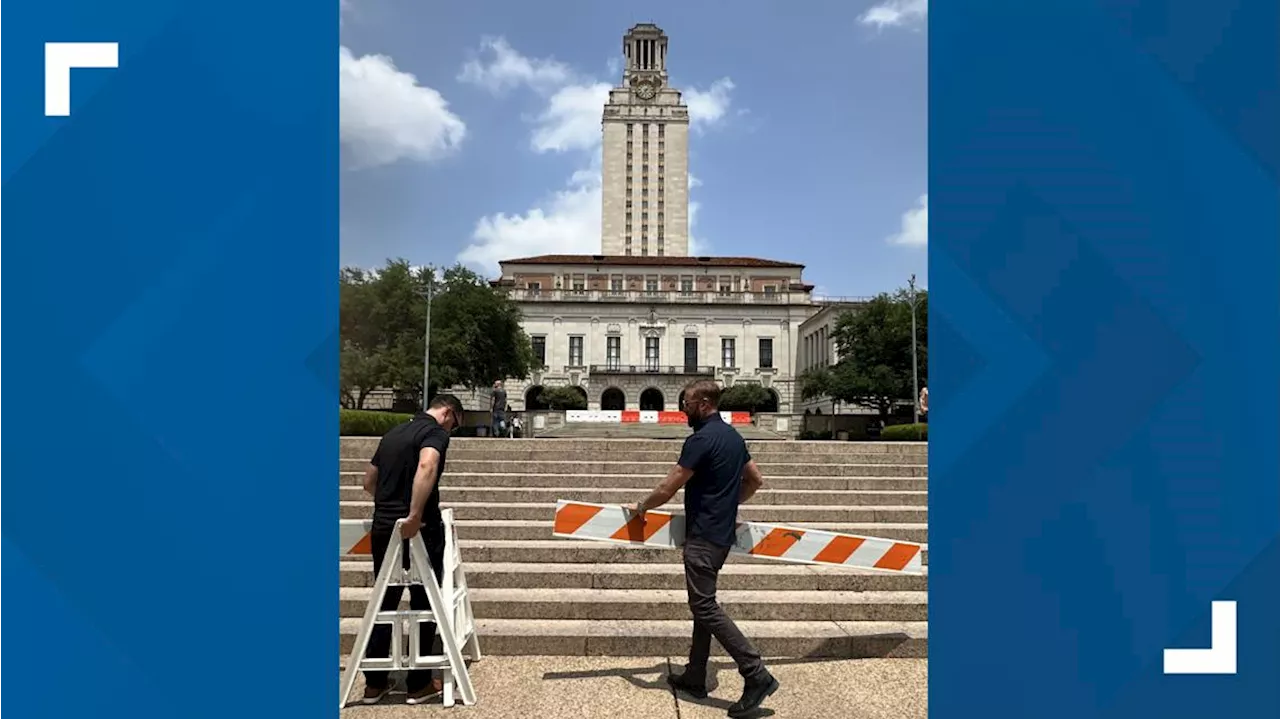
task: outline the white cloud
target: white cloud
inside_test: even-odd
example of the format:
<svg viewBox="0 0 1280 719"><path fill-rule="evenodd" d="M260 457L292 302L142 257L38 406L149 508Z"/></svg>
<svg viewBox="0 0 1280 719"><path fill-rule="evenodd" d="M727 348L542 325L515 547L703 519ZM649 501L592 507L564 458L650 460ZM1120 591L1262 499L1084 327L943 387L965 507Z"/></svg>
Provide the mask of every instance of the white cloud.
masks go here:
<svg viewBox="0 0 1280 719"><path fill-rule="evenodd" d="M527 86L539 92L548 92L573 81L575 75L568 66L551 58L539 59L526 57L511 47L504 37L486 37L481 40L481 46L477 56L465 63L458 77L459 81L480 86L495 94L500 94L519 86Z"/></svg>
<svg viewBox="0 0 1280 719"><path fill-rule="evenodd" d="M466 123L448 109L448 104L439 92L419 84L415 76L397 69L391 58L383 55L367 55L357 58L347 47L340 47L340 137L343 148L343 166L349 169L373 167L404 160L429 161L439 159L456 149L466 136Z"/></svg>
<svg viewBox="0 0 1280 719"><path fill-rule="evenodd" d="M715 81L704 91L693 88L683 91L683 99L688 108L691 126L695 131L718 125L728 112L731 104L730 92L736 87L730 78L726 77Z"/></svg>
<svg viewBox="0 0 1280 719"><path fill-rule="evenodd" d="M593 150L600 144L603 107L608 98L610 85L606 83L575 84L562 87L551 96L544 111L536 118L531 140L532 148L539 153L578 150Z"/></svg>
<svg viewBox="0 0 1280 719"><path fill-rule="evenodd" d="M695 257L712 255L711 244L699 235L695 234L695 230L700 203L691 199L688 206L689 229L688 246L688 254ZM695 188L703 185L702 181L691 173L688 177L688 186L691 197Z"/></svg>
<svg viewBox="0 0 1280 719"><path fill-rule="evenodd" d="M890 237L886 240L891 244L914 247L926 247L928 243L928 197L927 193L918 198L916 205L904 213L901 218L900 231Z"/></svg>
<svg viewBox="0 0 1280 719"><path fill-rule="evenodd" d="M874 26L879 29L896 26L917 26L926 20L928 13L928 0L886 0L866 11L859 19L862 24Z"/></svg>
<svg viewBox="0 0 1280 719"><path fill-rule="evenodd" d="M458 255L458 261L495 276L500 272L499 261L543 254L596 254L600 252L602 200L600 167L595 162L592 168L576 171L566 186L523 214L496 213L481 219L473 232L471 244ZM694 233L699 202L689 202L689 255L694 256L711 254L710 243ZM690 191L703 183L691 174L689 180Z"/></svg>
<svg viewBox="0 0 1280 719"><path fill-rule="evenodd" d="M599 169L577 171L568 185L523 214L497 213L480 219L472 235L472 243L458 255L458 260L496 276L499 270L499 261L542 254L594 254L600 252L602 199Z"/></svg>
<svg viewBox="0 0 1280 719"><path fill-rule="evenodd" d="M688 205L689 228L688 235L688 252L689 256L697 257L702 256L709 256L713 254L710 243L704 239L701 235L695 233L697 217L700 207L700 203L696 201L691 200Z"/></svg>

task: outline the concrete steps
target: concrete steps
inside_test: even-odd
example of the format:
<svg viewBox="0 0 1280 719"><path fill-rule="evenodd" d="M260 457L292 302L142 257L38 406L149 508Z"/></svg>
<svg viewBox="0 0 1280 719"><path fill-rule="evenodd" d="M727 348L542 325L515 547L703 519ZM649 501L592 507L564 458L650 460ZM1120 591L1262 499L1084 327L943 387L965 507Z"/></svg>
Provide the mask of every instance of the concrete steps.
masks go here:
<svg viewBox="0 0 1280 719"><path fill-rule="evenodd" d="M559 539L552 536L553 524L552 520L455 520L459 540L512 540L525 541ZM926 509L922 507L906 507L902 508L885 508L889 511L880 512L878 508L868 508L861 522L789 522L788 526L817 529L853 534L882 536L881 527L886 525L875 520L896 520L904 524L917 525L923 530L926 519ZM893 539L906 539L906 537L886 537Z"/></svg>
<svg viewBox="0 0 1280 719"><path fill-rule="evenodd" d="M488 619L649 620L691 620L686 591L675 589L647 589L517 588L473 588L470 594L475 617ZM922 591L722 590L718 592L718 601L738 621L927 621L927 593ZM372 593L371 588L341 588L340 597L340 617L362 617ZM406 599L401 605L407 609L409 605Z"/></svg>
<svg viewBox="0 0 1280 719"><path fill-rule="evenodd" d="M589 488L567 487L534 488L518 487L457 487L442 481L441 501L473 504L480 503L543 503L553 505L560 499L567 498L585 502L610 503L638 502L648 496L652 489L630 488ZM756 506L797 505L912 506L926 506L928 501L927 491L899 490L849 490L845 489L795 490L766 488L756 493L749 503ZM669 503L672 509L679 509L682 505L684 493L680 490ZM361 496L362 490L344 492L351 497ZM362 501L372 503L364 493L364 500L347 500L353 504Z"/></svg>
<svg viewBox="0 0 1280 719"><path fill-rule="evenodd" d="M678 456L682 440L628 439L495 440L458 438L452 443L441 493L443 506L453 508L483 649L490 655L570 655L679 656L687 653L691 624L679 550L552 538L555 501L561 498L612 504L639 501L663 478ZM719 600L766 655L802 657L922 657L927 655L927 576L789 564L732 554L720 575ZM927 445L900 443L749 442L768 487L741 508L739 518L925 543L928 538ZM339 480L341 517L367 520L372 514L372 503L361 487L363 471L378 442L376 438L343 439ZM369 558L340 559L341 651L348 653L374 578ZM682 493L667 508L682 512Z"/></svg>
<svg viewBox="0 0 1280 719"><path fill-rule="evenodd" d="M468 584L473 588L548 589L603 589L626 590L662 589L683 591L685 587L684 569L677 554L672 554L672 564L603 564L466 562ZM791 564L751 565L730 563L721 570L719 590L841 591L846 592L882 591L927 591L927 575L914 575ZM371 587L373 582L372 561L367 558L340 561L341 587Z"/></svg>
<svg viewBox="0 0 1280 719"><path fill-rule="evenodd" d="M679 560L680 555L676 549L653 546L637 546L590 541L553 538L545 540L466 540L459 538L459 548L466 563L483 562L575 563L579 564L602 563L668 563ZM778 564L777 560L731 553L726 564ZM921 555L927 565L928 555L927 548Z"/></svg>
<svg viewBox="0 0 1280 719"><path fill-rule="evenodd" d="M908 541L928 541L922 533L927 528L921 523L927 515L927 506L921 504L906 508L892 505L865 507L856 506L792 505L765 505L753 506L749 504L740 508L739 517L743 520L786 524L828 522L853 523L875 523L886 531L875 531L875 536ZM457 520L504 520L547 521L554 516L555 503L460 503L444 501L441 506L454 508ZM342 519L371 519L373 511L373 502L340 502L340 515ZM897 530L910 530L912 535L892 534ZM910 513L903 513L903 509L911 509ZM679 504L672 508L679 511Z"/></svg>
<svg viewBox="0 0 1280 719"><path fill-rule="evenodd" d="M483 652L490 655L617 656L682 656L688 653L692 621L681 620L563 620L477 619L476 626ZM774 657L892 658L927 657L927 623L923 621L891 622L851 621L740 621L738 625L763 655ZM351 652L360 619L345 618L340 620L340 647L343 654ZM712 642L712 656L727 656L717 642Z"/></svg>
<svg viewBox="0 0 1280 719"><path fill-rule="evenodd" d="M486 446L477 447L473 445L451 448L448 455L449 461L501 460L526 462L533 461L553 462L566 460L566 452L561 449L520 449L508 450L489 442ZM793 453L780 448L752 454L756 463L794 463L801 457L806 462L869 464L888 464L901 462L905 459L902 455L879 452L808 454ZM609 462L655 462L673 464L679 455L679 447L674 452L666 450L611 450L608 455ZM926 459L923 455L910 457L912 464L924 464Z"/></svg>
<svg viewBox="0 0 1280 719"><path fill-rule="evenodd" d="M451 488L482 487L504 488L561 487L586 488L621 488L651 490L664 478L664 474L649 475L635 474L535 474L516 472L503 474L497 473L467 473L453 472L450 467L446 484ZM927 477L844 477L810 476L805 477L771 476L766 479L768 489L889 490L927 491ZM361 489L364 475L363 471L345 471L340 474L340 483L344 490L350 488L356 491L344 493L343 499L347 501L360 501L368 498Z"/></svg>
<svg viewBox="0 0 1280 719"><path fill-rule="evenodd" d="M813 466L825 466L837 464L865 465L869 464L927 466L927 458L922 455L918 457L894 457L887 455L858 455L842 456L771 454L753 456L758 465L772 467L802 463ZM519 459L501 451L489 452L474 451L463 453L451 449L447 459L449 472L468 473L454 464L465 462L507 462L516 467L515 472L529 474L528 470L522 469L528 462L561 463L572 460L573 453L556 452L533 459ZM664 475L679 457L679 447L668 453L661 453L656 458L631 460L617 459L620 453L610 452L590 453L591 458L607 458L616 464L642 463L660 475ZM341 460L340 472L363 472L369 464L369 457L348 457ZM630 453L621 453L624 457Z"/></svg>
<svg viewBox="0 0 1280 719"><path fill-rule="evenodd" d="M575 454L626 451L657 451L678 454L683 443L682 439L564 439L560 440L468 438L458 437L451 442L451 450L464 449L495 449L504 453L523 450L560 450ZM927 444L906 442L851 442L809 441L761 442L747 441L748 447L753 454L774 452L795 455L807 455L884 454L919 457L927 457ZM341 441L341 457L357 459L371 457L378 444L379 437L343 437Z"/></svg>
<svg viewBox="0 0 1280 719"><path fill-rule="evenodd" d="M590 459L584 456L580 461L455 460L452 456L447 458L446 472L455 472L471 474L509 474L522 472L532 474L622 474L665 475L673 466L676 455L666 462L629 462L599 461L594 458L607 455L595 455ZM927 464L906 464L794 463L757 463L766 480L772 475L797 476L863 477L927 477Z"/></svg>

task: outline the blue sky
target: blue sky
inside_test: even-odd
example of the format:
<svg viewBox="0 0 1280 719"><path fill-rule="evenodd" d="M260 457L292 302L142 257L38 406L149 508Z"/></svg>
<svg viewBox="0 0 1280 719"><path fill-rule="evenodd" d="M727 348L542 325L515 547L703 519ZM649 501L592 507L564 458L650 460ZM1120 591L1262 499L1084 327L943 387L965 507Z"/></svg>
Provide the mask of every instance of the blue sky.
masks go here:
<svg viewBox="0 0 1280 719"><path fill-rule="evenodd" d="M621 37L636 22L656 22L671 38L668 65L673 85L685 92L693 126L690 138L694 252L700 254L755 256L804 263L808 280L829 296L863 296L903 286L912 272L927 285L927 0L811 0L793 5L767 1L648 2L644 13L596 0L478 0L468 4L402 0L342 0L340 80L343 177L341 258L344 265L377 266L390 257L404 257L416 264L466 264L495 277L498 259L551 252L599 252L599 121L606 88L620 81Z"/></svg>

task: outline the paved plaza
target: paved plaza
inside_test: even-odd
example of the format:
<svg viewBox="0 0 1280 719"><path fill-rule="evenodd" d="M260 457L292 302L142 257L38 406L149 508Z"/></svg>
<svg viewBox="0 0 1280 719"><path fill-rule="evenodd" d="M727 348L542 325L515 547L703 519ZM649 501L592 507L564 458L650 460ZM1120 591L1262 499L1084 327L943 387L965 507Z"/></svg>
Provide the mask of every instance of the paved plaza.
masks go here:
<svg viewBox="0 0 1280 719"><path fill-rule="evenodd" d="M472 719L598 719L604 716L652 719L707 719L726 716L727 707L739 697L743 683L729 660L713 661L714 679L709 680L712 695L703 701L675 695L663 680L671 670L681 672L684 657L487 657L470 669L479 699L477 706L446 709L438 702L419 706L406 706L403 693L392 693L382 704L371 706L355 705L342 712L343 719L404 719L428 716L454 716ZM807 719L927 719L927 659L776 659L768 665L783 686L756 716ZM358 697L364 686L358 682L352 697Z"/></svg>

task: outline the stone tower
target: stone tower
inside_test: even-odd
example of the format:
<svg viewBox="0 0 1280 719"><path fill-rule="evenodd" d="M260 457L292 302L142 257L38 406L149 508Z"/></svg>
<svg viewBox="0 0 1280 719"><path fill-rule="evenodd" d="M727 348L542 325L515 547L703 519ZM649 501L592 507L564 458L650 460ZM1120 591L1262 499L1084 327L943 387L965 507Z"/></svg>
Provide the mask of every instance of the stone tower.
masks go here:
<svg viewBox="0 0 1280 719"><path fill-rule="evenodd" d="M688 168L689 115L679 91L669 86L667 68L668 38L658 26L646 23L633 26L622 39L625 64L621 86L613 88L603 111L602 176L602 253L606 255L657 256L687 256L689 231Z"/></svg>

